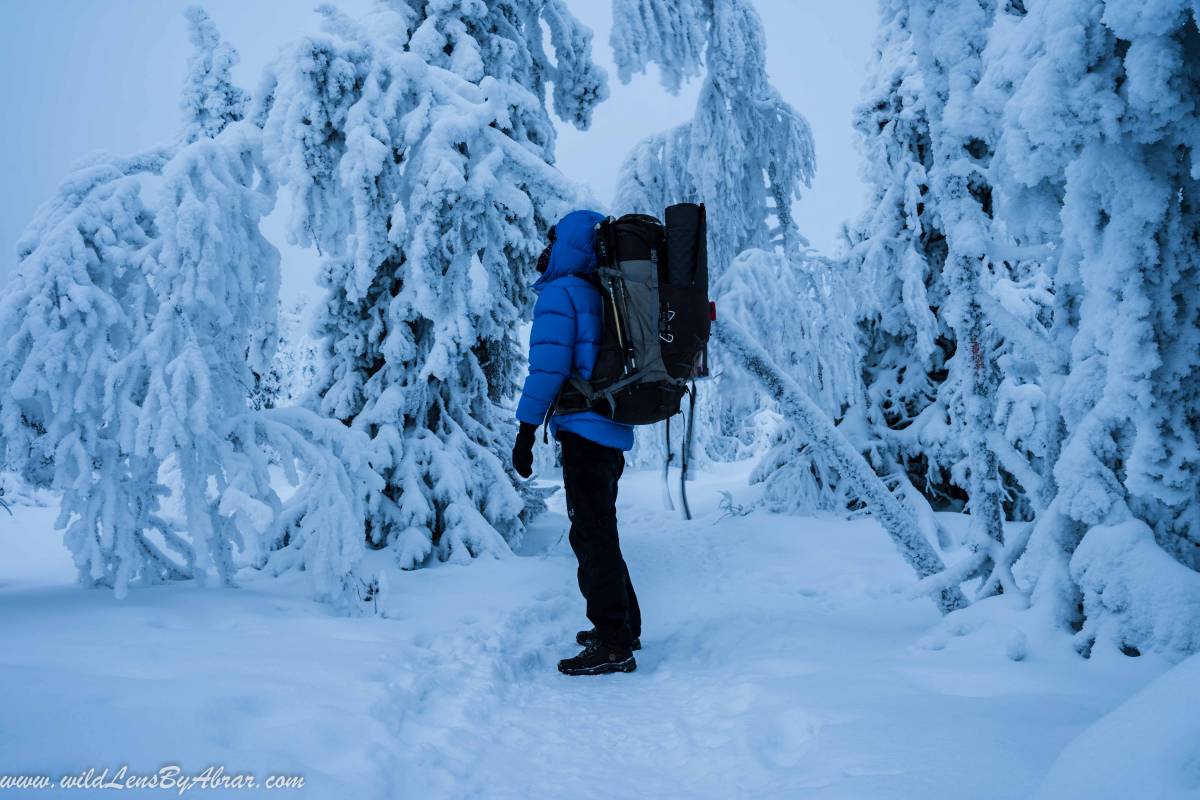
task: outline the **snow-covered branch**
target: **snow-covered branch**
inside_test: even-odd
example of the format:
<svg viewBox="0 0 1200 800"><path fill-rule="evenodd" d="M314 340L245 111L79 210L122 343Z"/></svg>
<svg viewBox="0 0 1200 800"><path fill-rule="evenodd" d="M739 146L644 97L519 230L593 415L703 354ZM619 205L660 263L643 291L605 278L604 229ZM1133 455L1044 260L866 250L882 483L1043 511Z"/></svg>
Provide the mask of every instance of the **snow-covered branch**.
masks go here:
<svg viewBox="0 0 1200 800"><path fill-rule="evenodd" d="M901 504L852 444L834 426L829 418L807 395L797 383L773 364L759 345L737 323L722 321L714 326L713 335L750 375L755 377L779 405L781 411L836 467L843 478L850 483L856 495L871 509L905 560L922 579L941 573L945 568L941 559L922 534L912 511ZM936 602L942 612L947 613L967 606L966 599L956 585L935 587Z"/></svg>

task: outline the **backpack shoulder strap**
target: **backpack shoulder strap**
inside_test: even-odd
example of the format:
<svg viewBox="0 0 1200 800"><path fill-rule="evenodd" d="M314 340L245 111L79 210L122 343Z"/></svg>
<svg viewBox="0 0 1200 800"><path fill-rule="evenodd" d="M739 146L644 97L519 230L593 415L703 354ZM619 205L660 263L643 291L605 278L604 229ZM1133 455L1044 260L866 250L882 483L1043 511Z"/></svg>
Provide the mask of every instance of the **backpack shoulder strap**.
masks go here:
<svg viewBox="0 0 1200 800"><path fill-rule="evenodd" d="M570 371L548 409L546 421L553 415L559 413L573 413L585 410L590 410L594 397L591 386L581 378L574 366L573 357ZM602 292L600 281L593 273L574 275ZM578 309L569 291L564 291L571 308L572 316L578 319ZM564 404L568 407L565 411Z"/></svg>

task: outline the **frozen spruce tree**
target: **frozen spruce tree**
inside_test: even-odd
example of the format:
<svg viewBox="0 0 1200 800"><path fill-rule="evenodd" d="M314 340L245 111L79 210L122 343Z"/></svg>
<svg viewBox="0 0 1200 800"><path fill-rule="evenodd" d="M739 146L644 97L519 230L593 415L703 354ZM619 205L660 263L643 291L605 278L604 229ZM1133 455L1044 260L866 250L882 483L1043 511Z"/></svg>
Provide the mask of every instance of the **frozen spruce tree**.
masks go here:
<svg viewBox="0 0 1200 800"><path fill-rule="evenodd" d="M380 483L365 461L366 438L304 410L251 411L246 402L252 372L271 360L276 342L274 310L278 302L278 252L262 237L258 222L274 205L275 185L262 165L259 128L228 116L206 117L216 105L185 103L185 144L125 159L100 161L75 173L42 209L21 241L18 269L0 301L0 327L5 331L6 355L0 375L0 408L10 460L35 477L51 472L50 484L62 493L61 526L84 583L111 586L120 597L133 585L188 578L233 583L239 567L305 570L317 595L335 601L354 594L365 512L362 499ZM277 494L268 467L278 463L296 491ZM196 37L201 53L212 50L213 36ZM198 119L219 119L231 124L195 125ZM194 13L193 26L209 31Z"/></svg>
<svg viewBox="0 0 1200 800"><path fill-rule="evenodd" d="M159 169L163 160L155 158L138 164L104 162L80 169L66 180L52 200L43 206L21 240L17 266L7 280L0 306L0 328L5 346L0 376L0 402L7 463L31 482L63 493L58 527L66 527L66 539L83 581L117 587L120 592L133 579L153 582L190 576L190 549L161 513L157 459L135 457L123 447L104 395L112 366L137 345L158 305L142 267L146 248L156 233L153 215L143 201L138 175L142 168Z"/></svg>
<svg viewBox="0 0 1200 800"><path fill-rule="evenodd" d="M147 248L144 269L159 301L145 334L107 376L106 396L122 446L134 456L170 463L179 489L195 575L201 579L212 570L225 583L233 583L235 550L245 550L257 543L243 527L247 518L226 519L209 493L214 489L222 497L232 488L247 499L261 495L264 487L240 485L225 470L237 456L235 442L256 442L256 436L245 428L246 394L252 369L273 347L273 301L278 289L278 253L260 234L257 224L274 203L270 194L257 189L253 130L241 126L221 136L219 144L206 137L185 148L165 167L155 222L160 235ZM270 521L269 508L253 521Z"/></svg>
<svg viewBox="0 0 1200 800"><path fill-rule="evenodd" d="M20 470L29 481L61 491L60 526L84 583L106 585L122 595L133 581L149 583L192 577L196 553L179 526L160 505L168 490L161 482L162 460L152 453L135 453L121 432L121 413L134 413L147 394L144 382L124 387L127 404L115 408L108 390L115 370L142 343L161 304L145 267L159 231L154 208L143 200L143 177L159 175L177 149L164 146L129 158L100 158L74 172L37 214L18 244L18 265L0 300L0 325L7 345L0 378L0 398L7 463ZM219 50L232 62L204 12L193 10L188 15L195 46L185 92L183 140L205 135L205 107L217 108L204 87L227 86L227 70L211 58ZM217 134L225 123L213 121L206 130Z"/></svg>
<svg viewBox="0 0 1200 800"><path fill-rule="evenodd" d="M302 40L277 61L256 114L265 121L266 151L273 173L292 196L291 238L316 246L327 256L321 278L327 293L318 323L326 365L315 386L319 411L371 436L371 459L387 486L369 496L368 543L392 549L401 567L415 567L432 558L461 561L483 553L504 553L540 500L515 487L507 456L512 434L509 403L525 366L516 330L528 307L530 274L548 228L568 207L573 190L553 167L553 128L546 109L549 83L558 115L582 128L606 92L603 73L590 62L590 36L557 1L381 3L362 24L327 10L328 35ZM545 53L543 23L556 58Z"/></svg>
<svg viewBox="0 0 1200 800"><path fill-rule="evenodd" d="M1082 651L1101 646L1133 652L1160 651L1173 657L1200 649L1200 542L1196 472L1199 467L1197 366L1200 260L1196 238L1200 160L1194 142L1199 94L1195 9L1181 1L1138 4L1051 0L1033 5L1016 30L1019 45L999 68L1019 77L1004 116L1003 151L1015 192L1061 198L1061 239L1052 269L1054 304L1051 345L1068 353L1067 376L1057 399L1065 436L1053 475L1058 492L1034 529L1026 561L1035 581L1034 600L1063 624L1081 628L1077 643Z"/></svg>
<svg viewBox="0 0 1200 800"><path fill-rule="evenodd" d="M249 102L248 95L232 81L231 69L238 63L237 51L227 42L222 40L212 20L202 8L193 5L185 13L194 50L190 59L181 104L185 120L184 141L189 144L202 137L213 138L231 123L243 119Z"/></svg>
<svg viewBox="0 0 1200 800"><path fill-rule="evenodd" d="M259 230L260 221L274 206L274 187L261 163L259 128L242 121L182 149L164 168L156 202L156 238L147 245L143 267L158 304L137 344L108 371L103 400L121 449L133 460L146 459L163 465L179 514L177 526L191 577L233 585L240 566L268 567L275 572L298 566L310 574L317 597L339 601L353 593L354 569L362 552L363 494L378 484L360 452L366 444L335 422L301 410L252 411L247 400L255 372L264 372L275 351L280 256ZM269 464L278 461L296 490L283 499L272 486ZM165 494L166 486L142 491Z"/></svg>
<svg viewBox="0 0 1200 800"><path fill-rule="evenodd" d="M871 196L864 214L844 232L847 268L863 294L857 310L863 354L862 378L867 399L862 411L867 436L860 444L878 468L908 480L937 507L953 504L958 491L951 472L963 453L950 425L953 401L947 366L955 351L955 335L940 309L948 306L948 290L943 276L946 242L930 177L933 159L927 91L917 64L908 0L880 2L880 30L863 100L855 110L854 121Z"/></svg>
<svg viewBox="0 0 1200 800"><path fill-rule="evenodd" d="M760 18L747 0L614 0L612 45L620 76L624 81L656 64L665 88L674 93L691 77L704 75L694 119L678 127L649 137L634 147L621 166L614 206L620 213L637 212L660 216L666 206L679 202L704 202L708 209L709 267L714 280L729 270L740 253L753 249L768 254L782 253L797 262L796 271L820 267L819 261L801 265L807 244L792 218L791 206L814 176L815 162L811 133L804 118L783 100L768 78L765 66L765 38ZM748 423L767 405L761 393L743 378L722 380L717 391L702 386L697 436L706 453L721 460L745 457L758 452L760 428ZM646 463L662 456L656 437L640 430L636 458ZM718 346L714 354L719 371L725 369ZM773 286L773 296L784 296L786 285ZM781 363L789 363L787 353L773 353Z"/></svg>
<svg viewBox="0 0 1200 800"><path fill-rule="evenodd" d="M32 484L56 489L62 496L59 520L83 582L111 586L121 595L132 581L152 582L191 577L195 552L159 504L166 491L160 482L161 460L150 454L135 455L119 436L118 411L109 404L105 391L114 367L139 346L160 303L144 268L157 231L154 209L143 200L143 177L158 175L177 150L170 145L125 158L99 157L70 175L37 214L18 243L18 262L0 300L0 324L6 346L0 374L0 408L7 463ZM245 107L245 96L229 82L229 68L237 59L203 11L190 8L186 15L194 46L184 91L182 141L216 134ZM130 386L127 397L136 405L144 398L144 386Z"/></svg>
<svg viewBox="0 0 1200 800"><path fill-rule="evenodd" d="M1013 176L1007 151L1009 144L1003 121L1012 101L1013 87L1023 81L1028 69L1028 60L1020 56L1027 8L1018 2L999 5L983 55L983 73L973 95L993 132L994 153L989 163L993 223L987 291L977 294L996 337L996 363L1002 378L996 392L994 424L989 443L1001 466L1006 489L1005 508L1011 518L1027 525L1040 517L1057 493L1053 473L1063 435L1058 402L1069 355L1069 342L1051 333L1056 324L1055 253L1061 240L1061 188L1047 184L1027 186Z"/></svg>
<svg viewBox="0 0 1200 800"><path fill-rule="evenodd" d="M984 309L997 305L991 298L992 287L1010 277L1009 255L996 246L1001 237L995 219L996 194L990 176L1002 97L982 101L978 86L989 36L999 39L995 4L974 0L939 3L907 0L881 3L881 29L866 98L855 114L874 202L846 236L848 266L869 293L860 310L866 392L864 447L880 470L892 475L910 497L922 504L955 508L965 499L972 523L969 545L979 554L978 572L991 576L996 566L988 554L1002 538L1004 487L996 453L996 396L1002 381L999 357L1001 343ZM1013 588L1005 566L997 572ZM989 577L985 592L1001 588Z"/></svg>
<svg viewBox="0 0 1200 800"><path fill-rule="evenodd" d="M252 364L266 363L274 346L270 319L278 283L278 255L258 232L258 220L273 205L273 185L260 179L256 129L241 123L212 140L200 139L165 162L157 158L99 164L74 175L41 214L22 243L24 256L0 303L0 328L5 331L2 408L9 461L36 477L50 469L50 485L63 493L59 524L85 584L110 586L121 596L133 585L211 576L228 585L240 566L301 567L311 575L317 596L338 600L346 596L362 548L363 496L377 480L361 457L366 444L338 423L298 410L252 413L245 400ZM268 468L273 459L299 488L285 498L274 492ZM144 203L140 173L161 167L163 177L153 202Z"/></svg>
<svg viewBox="0 0 1200 800"><path fill-rule="evenodd" d="M11 391L19 375L26 391L37 372L25 360L53 354L60 367L73 358L61 344L74 338L74 306L65 306L69 322L36 323L37 314L49 314L51 319L64 313L59 301L73 295L56 289L79 283L111 294L123 310L122 318L130 331L138 327L137 315L144 312L144 285L140 276L140 251L153 231L153 213L142 203L140 176L158 174L175 149L159 147L129 157L115 158L100 154L77 168L39 209L17 243L17 263L12 279L3 284L5 340L9 348L0 373L0 403L6 468L17 470L34 487L48 488L54 480L54 454L60 435L67 435L71 417L50 396L55 382L37 377L38 398L24 397L16 403ZM110 358L118 357L133 335L112 334ZM35 353L51 334L61 338L44 353ZM126 291L136 293L141 300L127 299ZM95 364L97 377L104 369Z"/></svg>
<svg viewBox="0 0 1200 800"><path fill-rule="evenodd" d="M1003 539L1003 513L998 462L989 439L994 427L994 400L1000 377L996 362L996 337L983 309L996 258L993 218L994 193L989 174L995 139L995 124L976 97L984 49L997 11L993 0L955 0L940 2L916 0L910 7L918 67L928 102L932 159L929 180L938 199L938 214L943 226L946 254L942 272L948 294L945 316L955 331L956 353L948 366L957 395L954 412L955 430L963 445L973 548L982 550ZM985 593L1002 588L990 577L980 591ZM980 566L985 576L993 569L989 558ZM1005 583L1012 587L1012 579L1005 574Z"/></svg>

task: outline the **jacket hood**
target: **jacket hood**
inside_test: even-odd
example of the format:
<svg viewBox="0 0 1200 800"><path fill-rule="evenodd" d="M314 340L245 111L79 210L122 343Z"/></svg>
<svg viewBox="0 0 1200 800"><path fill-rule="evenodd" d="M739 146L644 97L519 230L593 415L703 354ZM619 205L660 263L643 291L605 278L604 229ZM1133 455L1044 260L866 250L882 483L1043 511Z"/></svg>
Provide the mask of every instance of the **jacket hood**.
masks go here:
<svg viewBox="0 0 1200 800"><path fill-rule="evenodd" d="M558 278L570 275L579 275L594 272L597 266L595 247L596 225L605 218L597 212L588 210L579 210L568 213L555 226L556 239L551 249L549 263L545 272L534 284L532 288L537 292L546 284Z"/></svg>

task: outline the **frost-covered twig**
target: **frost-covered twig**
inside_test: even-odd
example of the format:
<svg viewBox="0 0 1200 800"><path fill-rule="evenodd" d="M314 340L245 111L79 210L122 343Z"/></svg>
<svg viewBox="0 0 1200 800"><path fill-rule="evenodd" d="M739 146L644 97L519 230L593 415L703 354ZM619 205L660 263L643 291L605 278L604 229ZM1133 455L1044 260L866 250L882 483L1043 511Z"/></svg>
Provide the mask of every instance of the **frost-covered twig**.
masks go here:
<svg viewBox="0 0 1200 800"><path fill-rule="evenodd" d="M713 523L714 525L722 521L727 518L747 516L752 511L741 504L735 504L731 492L723 490L719 492L722 498L717 508L724 513Z"/></svg>

